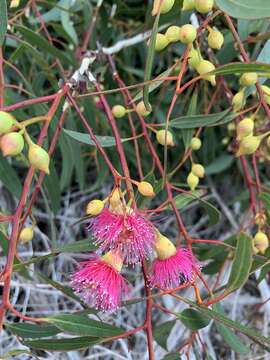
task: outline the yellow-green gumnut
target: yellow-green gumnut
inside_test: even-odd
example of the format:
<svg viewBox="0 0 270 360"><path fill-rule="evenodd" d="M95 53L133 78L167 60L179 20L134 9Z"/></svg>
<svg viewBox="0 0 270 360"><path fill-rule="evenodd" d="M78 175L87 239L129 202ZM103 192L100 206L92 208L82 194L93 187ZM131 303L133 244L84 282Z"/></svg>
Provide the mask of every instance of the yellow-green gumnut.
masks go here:
<svg viewBox="0 0 270 360"><path fill-rule="evenodd" d="M12 115L6 112L2 111L0 111L0 135L5 134L11 131L12 127L14 123L15 119Z"/></svg>
<svg viewBox="0 0 270 360"><path fill-rule="evenodd" d="M237 139L240 140L245 137L253 134L254 126L254 122L252 118L247 117L247 118L242 119L237 125L236 129L237 131Z"/></svg>
<svg viewBox="0 0 270 360"><path fill-rule="evenodd" d="M120 105L115 105L114 107L113 105L112 112L113 116L117 118L121 118L125 116L126 112L126 110L124 106Z"/></svg>
<svg viewBox="0 0 270 360"><path fill-rule="evenodd" d="M193 25L189 24L186 24L180 27L179 36L180 41L185 44L189 44L193 42L196 38L197 32L196 33L196 29Z"/></svg>
<svg viewBox="0 0 270 360"><path fill-rule="evenodd" d="M239 148L239 149L236 155L237 156L253 154L258 148L260 144L261 140L261 137L259 136L251 136L253 135L245 137L240 141Z"/></svg>
<svg viewBox="0 0 270 360"><path fill-rule="evenodd" d="M242 74L239 81L241 86L243 86L243 87L255 85L258 79L258 76L256 72L249 72Z"/></svg>
<svg viewBox="0 0 270 360"><path fill-rule="evenodd" d="M270 105L270 89L269 87L265 85L261 85L261 88L264 94L264 98L267 104Z"/></svg>
<svg viewBox="0 0 270 360"><path fill-rule="evenodd" d="M183 2L182 9L183 11L187 11L192 10L195 8L195 0L184 0Z"/></svg>
<svg viewBox="0 0 270 360"><path fill-rule="evenodd" d="M191 172L190 172L187 178L187 183L190 189L190 190L194 191L197 186L199 182L199 177L195 175Z"/></svg>
<svg viewBox="0 0 270 360"><path fill-rule="evenodd" d="M120 255L112 251L110 251L108 252L102 256L102 260L106 263L113 267L117 272L121 272L121 271L123 264L123 260L120 256Z"/></svg>
<svg viewBox="0 0 270 360"><path fill-rule="evenodd" d="M30 227L26 227L23 229L22 230L19 236L19 242L22 243L27 243L31 241L32 241L34 234L34 230L32 226L28 226Z"/></svg>
<svg viewBox="0 0 270 360"><path fill-rule="evenodd" d="M196 176L200 178L203 178L205 175L205 168L200 164L194 164L193 163L191 172Z"/></svg>
<svg viewBox="0 0 270 360"><path fill-rule="evenodd" d="M176 254L176 248L172 242L165 236L160 233L158 230L156 233L156 237L155 248L157 255L160 260L164 260Z"/></svg>
<svg viewBox="0 0 270 360"><path fill-rule="evenodd" d="M196 69L199 74L205 76L202 76L202 78L208 81L214 86L216 85L215 76L216 75L203 75L210 72L214 70L215 70L215 66L210 61L206 60L201 60L199 64Z"/></svg>
<svg viewBox="0 0 270 360"><path fill-rule="evenodd" d="M207 40L208 40L208 44L210 48L219 50L223 45L224 41L224 39L223 35L220 31L213 29L209 29L209 34Z"/></svg>
<svg viewBox="0 0 270 360"><path fill-rule="evenodd" d="M201 148L202 144L201 140L197 137L193 137L191 140L190 145L191 149L195 151L199 150Z"/></svg>
<svg viewBox="0 0 270 360"><path fill-rule="evenodd" d="M139 114L144 117L148 116L148 115L152 112L147 110L143 101L140 101L136 106L136 110L138 113Z"/></svg>
<svg viewBox="0 0 270 360"><path fill-rule="evenodd" d="M167 46L169 43L167 38L164 34L158 33L157 32L155 46L155 50L159 52L160 51L164 50Z"/></svg>
<svg viewBox="0 0 270 360"><path fill-rule="evenodd" d="M30 164L34 169L42 171L46 173L47 174L49 174L49 169L50 159L49 155L46 150L45 150L41 147L38 145L34 144L30 144L29 147L28 155L28 159Z"/></svg>
<svg viewBox="0 0 270 360"><path fill-rule="evenodd" d="M139 182L137 187L140 194L146 197L153 197L155 194L153 187L150 183L145 181L140 181L142 182Z"/></svg>
<svg viewBox="0 0 270 360"><path fill-rule="evenodd" d="M14 156L18 155L22 152L24 145L24 141L23 137L20 133L16 132L11 132L6 134L1 137L0 144L3 155L4 156Z"/></svg>
<svg viewBox="0 0 270 360"><path fill-rule="evenodd" d="M260 253L264 254L269 245L268 238L266 234L260 231L256 233L253 239L253 245L258 249Z"/></svg>
<svg viewBox="0 0 270 360"><path fill-rule="evenodd" d="M156 134L156 138L159 144L160 144L164 146L166 142L166 134L167 132L167 146L174 146L173 136L171 132L170 131L162 130L158 130Z"/></svg>
<svg viewBox="0 0 270 360"><path fill-rule="evenodd" d="M210 12L213 8L214 4L214 0L195 0L195 7L197 11L203 14Z"/></svg>
<svg viewBox="0 0 270 360"><path fill-rule="evenodd" d="M196 49L192 46L191 50L189 51L188 60L188 64L194 68L196 69L199 64L202 60L202 58L199 49Z"/></svg>
<svg viewBox="0 0 270 360"><path fill-rule="evenodd" d="M163 0L162 3L161 7L160 8L160 13L163 14L164 14L170 11L172 8L175 2L175 0ZM156 0L153 2L157 3L157 8L158 8L160 1L161 0Z"/></svg>
<svg viewBox="0 0 270 360"><path fill-rule="evenodd" d="M169 43L171 43L176 42L180 40L180 27L178 26L171 26L166 30L165 35Z"/></svg>
<svg viewBox="0 0 270 360"><path fill-rule="evenodd" d="M94 199L89 202L86 207L86 214L91 216L95 216L99 215L102 211L104 207L104 202L98 199Z"/></svg>
<svg viewBox="0 0 270 360"><path fill-rule="evenodd" d="M244 89L242 89L233 96L232 103L233 107L233 111L236 112L242 109L245 105L245 98Z"/></svg>

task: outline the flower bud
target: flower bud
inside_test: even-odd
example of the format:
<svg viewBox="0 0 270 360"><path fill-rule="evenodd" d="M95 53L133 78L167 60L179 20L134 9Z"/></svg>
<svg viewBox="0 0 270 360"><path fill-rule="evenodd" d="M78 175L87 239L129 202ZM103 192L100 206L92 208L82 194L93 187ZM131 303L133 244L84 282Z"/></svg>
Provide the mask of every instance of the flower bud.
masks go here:
<svg viewBox="0 0 270 360"><path fill-rule="evenodd" d="M215 67L210 61L206 60L201 60L199 64L196 69L199 74L202 75L212 71L215 70ZM206 75L202 76L202 78L208 81L214 86L216 83L215 79L215 75Z"/></svg>
<svg viewBox="0 0 270 360"><path fill-rule="evenodd" d="M245 105L245 97L244 90L240 90L240 91L236 93L233 97L232 102L233 107L233 111L236 112L242 109Z"/></svg>
<svg viewBox="0 0 270 360"><path fill-rule="evenodd" d="M19 236L19 242L23 243L27 243L31 241L32 241L34 235L34 231L32 226L28 226L30 227L26 227L23 229L22 230Z"/></svg>
<svg viewBox="0 0 270 360"><path fill-rule="evenodd" d="M269 87L265 85L261 85L261 88L264 94L264 98L267 104L270 105L270 89Z"/></svg>
<svg viewBox="0 0 270 360"><path fill-rule="evenodd" d="M193 42L196 38L197 32L196 33L196 29L193 25L189 24L186 24L180 27L179 36L181 42L185 44L189 44Z"/></svg>
<svg viewBox="0 0 270 360"><path fill-rule="evenodd" d="M239 149L237 153L236 152L236 156L247 155L252 154L257 150L259 146L261 141L261 137L259 136L251 136L253 135L245 137L240 141Z"/></svg>
<svg viewBox="0 0 270 360"><path fill-rule="evenodd" d="M194 191L197 186L199 182L199 177L195 175L191 172L190 172L187 178L187 183L190 189L190 190Z"/></svg>
<svg viewBox="0 0 270 360"><path fill-rule="evenodd" d="M138 183L138 190L140 194L146 197L151 197L155 195L155 193L153 187L150 183L145 181L142 181Z"/></svg>
<svg viewBox="0 0 270 360"><path fill-rule="evenodd" d="M241 86L245 87L246 86L250 86L255 85L258 79L258 77L257 73L253 72L249 72L242 74L239 81Z"/></svg>
<svg viewBox="0 0 270 360"><path fill-rule="evenodd" d="M138 113L139 114L144 117L148 116L148 115L152 112L147 110L143 101L140 101L136 106L136 110Z"/></svg>
<svg viewBox="0 0 270 360"><path fill-rule="evenodd" d="M158 258L161 260L164 260L176 254L176 248L172 242L158 231L157 230L156 237L155 250L156 250Z"/></svg>
<svg viewBox="0 0 270 360"><path fill-rule="evenodd" d="M10 132L14 123L15 118L10 114L6 112L2 111L0 111L0 135Z"/></svg>
<svg viewBox="0 0 270 360"><path fill-rule="evenodd" d="M184 0L183 2L182 11L186 11L193 10L195 7L195 0Z"/></svg>
<svg viewBox="0 0 270 360"><path fill-rule="evenodd" d="M255 216L255 217L254 221L256 225L261 226L263 226L264 225L266 221L266 217L265 214L261 213L257 213Z"/></svg>
<svg viewBox="0 0 270 360"><path fill-rule="evenodd" d="M197 137L193 137L191 140L190 145L191 149L195 151L200 149L202 144L201 140L198 138Z"/></svg>
<svg viewBox="0 0 270 360"><path fill-rule="evenodd" d="M254 122L252 118L247 118L249 117L245 118L238 123L236 128L237 132L237 139L240 140L245 137L253 134L254 126Z"/></svg>
<svg viewBox="0 0 270 360"><path fill-rule="evenodd" d="M104 207L104 205L103 201L96 199L95 199L91 201L87 204L86 210L86 214L88 215L95 216L99 215L102 211Z"/></svg>
<svg viewBox="0 0 270 360"><path fill-rule="evenodd" d="M197 11L203 14L207 13L211 11L214 5L214 0L195 0L195 7Z"/></svg>
<svg viewBox="0 0 270 360"><path fill-rule="evenodd" d="M257 232L254 237L253 240L255 248L257 248L258 249L260 253L264 254L266 250L267 249L269 244L268 242L268 238L266 234L262 232Z"/></svg>
<svg viewBox="0 0 270 360"><path fill-rule="evenodd" d="M211 29L208 31L210 31L207 39L208 40L208 44L210 48L215 49L220 49L222 46L224 42L224 38L222 33L220 31Z"/></svg>
<svg viewBox="0 0 270 360"><path fill-rule="evenodd" d="M0 141L1 151L2 149L3 156L15 156L21 153L23 149L24 145L24 141L23 137L20 133L16 132L11 132L2 136L1 140Z"/></svg>
<svg viewBox="0 0 270 360"><path fill-rule="evenodd" d="M165 35L169 43L171 43L179 41L180 31L180 27L176 26L171 26L166 30Z"/></svg>
<svg viewBox="0 0 270 360"><path fill-rule="evenodd" d="M29 147L28 155L28 159L30 164L34 169L38 170L43 171L47 174L49 174L49 167L50 159L49 155L46 150L45 150L41 147L35 144L30 144Z"/></svg>
<svg viewBox="0 0 270 360"><path fill-rule="evenodd" d="M191 172L194 173L192 174L200 178L203 178L205 175L205 171L204 167L200 164L194 164L193 163L192 168Z"/></svg>
<svg viewBox="0 0 270 360"><path fill-rule="evenodd" d="M188 61L189 65L196 69L199 64L200 63L202 59L199 49L194 49L196 48L192 47L189 53L189 56Z"/></svg>
<svg viewBox="0 0 270 360"><path fill-rule="evenodd" d="M110 265L118 272L120 272L122 268L123 264L123 260L120 255L114 252L110 251L108 252L102 256L102 260L106 263Z"/></svg>
<svg viewBox="0 0 270 360"><path fill-rule="evenodd" d="M110 205L112 205L114 207L119 206L117 205L121 204L121 193L119 188L117 188L119 187L115 188L112 192L109 197L109 201Z"/></svg>
<svg viewBox="0 0 270 360"><path fill-rule="evenodd" d="M159 52L160 51L161 51L167 47L168 43L169 43L167 38L164 34L158 33L157 32L155 46L155 50Z"/></svg>
<svg viewBox="0 0 270 360"><path fill-rule="evenodd" d="M164 14L170 11L174 4L175 0L163 0L160 9L160 13L163 14ZM154 0L154 2L152 12L152 16L153 16L157 15L160 3L160 0Z"/></svg>
<svg viewBox="0 0 270 360"><path fill-rule="evenodd" d="M166 140L166 130L158 130L156 134L156 138L159 144L165 146ZM171 132L169 131L167 131L167 146L174 146L173 136Z"/></svg>
<svg viewBox="0 0 270 360"><path fill-rule="evenodd" d="M126 112L126 110L124 106L120 105L115 105L112 109L112 113L114 117L119 118L121 118L125 116Z"/></svg>
<svg viewBox="0 0 270 360"><path fill-rule="evenodd" d="M231 131L229 132L234 131L236 130L236 126L234 122L230 122L227 126L228 131Z"/></svg>

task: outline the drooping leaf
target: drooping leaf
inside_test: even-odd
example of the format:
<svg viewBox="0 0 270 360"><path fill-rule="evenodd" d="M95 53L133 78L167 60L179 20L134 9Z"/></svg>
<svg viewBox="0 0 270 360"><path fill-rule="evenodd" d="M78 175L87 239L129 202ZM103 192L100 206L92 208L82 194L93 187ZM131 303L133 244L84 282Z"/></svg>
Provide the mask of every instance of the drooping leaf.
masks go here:
<svg viewBox="0 0 270 360"><path fill-rule="evenodd" d="M263 0L226 0L215 0L218 7L229 15L236 18L250 19L257 19L270 17L270 2Z"/></svg>
<svg viewBox="0 0 270 360"><path fill-rule="evenodd" d="M177 209L182 209L190 203L196 200L200 197L203 196L204 192L203 190L194 190L196 191L192 191L189 195L189 193L185 193L177 195L174 199ZM168 208L171 208L170 204L169 206L168 204Z"/></svg>
<svg viewBox="0 0 270 360"><path fill-rule="evenodd" d="M153 328L153 333L155 341L162 347L167 350L167 340L176 321L174 320L170 320L172 321L167 321Z"/></svg>
<svg viewBox="0 0 270 360"><path fill-rule="evenodd" d="M5 328L9 330L14 334L23 338L40 338L52 336L58 334L61 330L53 325L42 324L42 325L37 324L19 323L5 323Z"/></svg>
<svg viewBox="0 0 270 360"><path fill-rule="evenodd" d="M90 138L89 134L77 132L75 131L64 129L63 129L65 133L71 137L72 138L80 142L88 145L95 146L95 145L94 141ZM111 147L116 145L115 140L115 138L111 136L98 136L97 134L96 138L99 143L102 147ZM120 141L124 142L129 140L128 139L123 139Z"/></svg>
<svg viewBox="0 0 270 360"><path fill-rule="evenodd" d="M198 311L193 309L186 309L176 315L178 316L178 317L185 326L190 329L194 331L198 330L205 327L209 324L211 319L210 318L203 315Z"/></svg>
<svg viewBox="0 0 270 360"><path fill-rule="evenodd" d="M73 338L55 339L29 340L22 341L24 345L34 349L44 350L51 351L59 351L63 352L82 349L87 347L92 346L101 342L102 341L98 338L90 337L75 337Z"/></svg>
<svg viewBox="0 0 270 360"><path fill-rule="evenodd" d="M211 163L207 166L205 167L205 171L206 175L212 175L221 173L223 171L228 169L232 164L235 158L233 156L229 155L221 155L221 156L217 158Z"/></svg>

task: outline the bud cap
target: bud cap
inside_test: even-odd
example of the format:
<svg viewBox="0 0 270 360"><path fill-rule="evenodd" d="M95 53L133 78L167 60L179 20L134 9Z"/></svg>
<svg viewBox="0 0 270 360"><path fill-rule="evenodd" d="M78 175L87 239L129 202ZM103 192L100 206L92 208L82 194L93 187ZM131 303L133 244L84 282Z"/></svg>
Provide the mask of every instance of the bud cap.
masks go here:
<svg viewBox="0 0 270 360"><path fill-rule="evenodd" d="M202 144L201 140L198 138L197 137L193 137L191 140L190 145L191 149L195 151L200 149Z"/></svg>
<svg viewBox="0 0 270 360"><path fill-rule="evenodd" d="M14 123L15 118L9 113L2 111L0 111L0 135L5 134L11 131L12 127Z"/></svg>
<svg viewBox="0 0 270 360"><path fill-rule="evenodd" d="M203 178L205 175L205 171L204 167L200 164L193 164L192 167L192 173L196 176L200 178Z"/></svg>
<svg viewBox="0 0 270 360"><path fill-rule="evenodd" d="M155 194L153 187L150 183L145 181L140 181L142 182L138 183L138 190L143 196L150 197L154 196Z"/></svg>
<svg viewBox="0 0 270 360"><path fill-rule="evenodd" d="M205 74L214 70L215 70L215 66L210 61L206 60L201 60L199 64L196 69L199 74L205 76L202 76L202 78L208 81L214 86L216 85L215 76L216 75L205 75L203 74Z"/></svg>
<svg viewBox="0 0 270 360"><path fill-rule="evenodd" d="M32 241L34 235L34 231L32 226L28 226L30 227L26 227L23 229L22 230L19 237L19 242L24 243L26 243Z"/></svg>
<svg viewBox="0 0 270 360"><path fill-rule="evenodd" d="M121 118L125 116L126 112L126 110L124 106L120 105L115 105L112 109L112 113L114 117L119 118Z"/></svg>
<svg viewBox="0 0 270 360"><path fill-rule="evenodd" d="M1 140L0 141L1 151L2 149L3 156L15 156L21 153L23 149L24 145L24 141L23 137L20 133L16 132L11 132L2 136Z"/></svg>
<svg viewBox="0 0 270 360"><path fill-rule="evenodd" d="M166 134L166 130L158 130L156 134L156 138L159 144L165 146ZM167 131L167 145L170 146L174 146L173 136L171 132L169 131Z"/></svg>
<svg viewBox="0 0 270 360"><path fill-rule="evenodd" d="M169 43L167 38L164 34L158 33L157 32L155 46L155 50L159 52L160 51L164 50L167 46Z"/></svg>
<svg viewBox="0 0 270 360"><path fill-rule="evenodd" d="M87 204L86 210L86 214L89 215L94 216L99 215L102 211L104 207L104 205L103 201L96 199L95 199L91 201Z"/></svg>
<svg viewBox="0 0 270 360"><path fill-rule="evenodd" d="M47 174L49 174L49 166L50 160L49 155L46 150L45 150L41 147L38 145L34 144L30 144L29 146L28 157L29 163L37 170L43 171Z"/></svg>
<svg viewBox="0 0 270 360"><path fill-rule="evenodd" d="M148 115L152 112L147 110L143 101L140 101L136 106L136 110L138 113L139 114L144 117L148 116Z"/></svg>
<svg viewBox="0 0 270 360"><path fill-rule="evenodd" d="M199 182L199 177L195 175L191 172L190 172L187 178L187 183L190 189L190 190L194 191L197 186Z"/></svg>
<svg viewBox="0 0 270 360"><path fill-rule="evenodd" d="M179 37L181 42L185 44L189 44L193 42L196 38L197 32L196 33L196 29L193 25L189 24L184 24L186 25L181 26L179 33Z"/></svg>
<svg viewBox="0 0 270 360"><path fill-rule="evenodd" d="M214 5L214 0L195 0L195 7L197 11L203 14L207 13L211 11Z"/></svg>
<svg viewBox="0 0 270 360"><path fill-rule="evenodd" d="M222 46L224 42L224 38L222 33L220 31L211 29L208 36L207 41L208 39L208 44L210 47L210 48L219 50Z"/></svg>

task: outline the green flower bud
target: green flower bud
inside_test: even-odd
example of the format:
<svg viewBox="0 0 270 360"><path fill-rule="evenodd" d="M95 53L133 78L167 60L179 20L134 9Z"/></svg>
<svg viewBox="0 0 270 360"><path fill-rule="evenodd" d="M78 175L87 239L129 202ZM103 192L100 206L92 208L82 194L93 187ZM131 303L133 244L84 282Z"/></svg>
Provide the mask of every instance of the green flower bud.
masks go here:
<svg viewBox="0 0 270 360"><path fill-rule="evenodd" d="M86 214L91 216L95 216L99 215L102 211L104 207L104 202L98 199L95 199L91 201L87 204L86 210Z"/></svg>
<svg viewBox="0 0 270 360"><path fill-rule="evenodd" d="M3 156L15 156L21 153L23 149L24 145L24 141L23 137L20 133L16 132L11 132L2 136L1 140L0 141L1 151L2 149Z"/></svg>
<svg viewBox="0 0 270 360"><path fill-rule="evenodd" d="M171 43L176 42L180 40L180 27L176 26L171 26L166 30L165 35L169 43Z"/></svg>
<svg viewBox="0 0 270 360"><path fill-rule="evenodd" d="M27 243L31 241L32 241L34 235L34 231L32 226L28 226L30 227L26 227L23 229L22 230L19 237L19 242L22 243Z"/></svg>
<svg viewBox="0 0 270 360"><path fill-rule="evenodd" d="M262 90L264 94L264 98L267 104L270 105L270 89L269 87L265 85L261 85Z"/></svg>
<svg viewBox="0 0 270 360"><path fill-rule="evenodd" d="M199 182L199 177L195 175L191 172L190 172L187 178L187 183L191 191L194 191L197 186Z"/></svg>
<svg viewBox="0 0 270 360"><path fill-rule="evenodd" d="M233 96L232 103L233 107L233 111L236 112L242 109L245 105L245 97L244 90L242 89Z"/></svg>
<svg viewBox="0 0 270 360"><path fill-rule="evenodd" d="M211 11L214 5L214 0L195 0L195 7L197 11L203 14L207 13Z"/></svg>
<svg viewBox="0 0 270 360"><path fill-rule="evenodd" d="M258 249L260 253L264 254L269 245L268 240L268 238L266 234L262 232L257 232L254 237L253 240L254 247Z"/></svg>
<svg viewBox="0 0 270 360"><path fill-rule="evenodd" d="M249 72L242 74L239 81L241 86L245 87L246 86L250 86L255 85L258 79L258 77L257 73L253 72Z"/></svg>
<svg viewBox="0 0 270 360"><path fill-rule="evenodd" d="M164 50L167 46L169 42L168 41L167 37L163 34L159 33L157 33L155 45L155 50L159 52L160 51Z"/></svg>
<svg viewBox="0 0 270 360"><path fill-rule="evenodd" d="M254 126L254 122L252 118L245 118L238 123L236 128L237 132L237 139L240 140L245 137L253 134Z"/></svg>
<svg viewBox="0 0 270 360"><path fill-rule="evenodd" d="M193 137L191 140L190 145L191 149L195 151L199 150L201 147L202 143L200 139L196 137Z"/></svg>
<svg viewBox="0 0 270 360"><path fill-rule="evenodd" d="M196 69L201 61L202 59L199 49L194 49L196 48L192 47L189 53L189 56L188 61L189 65Z"/></svg>
<svg viewBox="0 0 270 360"><path fill-rule="evenodd" d="M11 131L12 127L14 123L15 119L12 115L6 112L2 111L0 111L0 135L5 134Z"/></svg>
<svg viewBox="0 0 270 360"><path fill-rule="evenodd" d="M212 71L215 70L215 67L210 61L206 60L202 60L199 64L196 69L199 74L202 75ZM214 86L216 85L215 76L216 75L206 75L202 77L202 78L208 81Z"/></svg>
<svg viewBox="0 0 270 360"><path fill-rule="evenodd" d="M222 33L220 31L211 29L208 31L210 31L207 39L208 40L208 44L210 48L215 49L220 49L222 46L224 42L224 38Z"/></svg>
<svg viewBox="0 0 270 360"><path fill-rule="evenodd" d="M163 0L162 4L160 8L160 13L163 14L164 14L170 11L172 8L174 4L175 0ZM160 3L160 0L154 0L154 2L152 12L152 16L153 16L157 15Z"/></svg>
<svg viewBox="0 0 270 360"><path fill-rule="evenodd" d="M239 148L239 149L236 155L237 156L253 154L257 150L260 145L261 141L261 136L251 136L253 135L245 137L240 141Z"/></svg>
<svg viewBox="0 0 270 360"><path fill-rule="evenodd" d="M144 117L148 116L148 115L152 112L147 110L143 101L140 101L136 106L136 110L138 113L139 114Z"/></svg>
<svg viewBox="0 0 270 360"><path fill-rule="evenodd" d="M124 106L120 105L115 105L112 109L112 113L114 117L119 118L121 118L125 116L126 112L126 110Z"/></svg>
<svg viewBox="0 0 270 360"><path fill-rule="evenodd" d="M197 32L196 33L196 29L193 25L189 24L184 24L186 25L181 26L179 33L179 37L181 42L185 44L189 44L193 42L196 38Z"/></svg>
<svg viewBox="0 0 270 360"><path fill-rule="evenodd" d="M203 178L205 175L205 171L204 167L200 164L194 164L193 163L192 168L191 172L194 173L192 174L200 178Z"/></svg>
<svg viewBox="0 0 270 360"><path fill-rule="evenodd" d="M41 147L35 144L31 144L29 145L28 158L29 162L31 166L32 166L37 170L38 170L42 171L49 175L49 166L50 160L49 155L46 150L45 150Z"/></svg>
<svg viewBox="0 0 270 360"><path fill-rule="evenodd" d="M159 144L165 146L166 134L166 130L158 130L156 134L156 138ZM167 146L174 146L173 136L171 132L169 131L167 131Z"/></svg>
<svg viewBox="0 0 270 360"><path fill-rule="evenodd" d="M182 11L186 11L193 10L195 7L195 0L184 0L183 2Z"/></svg>
<svg viewBox="0 0 270 360"><path fill-rule="evenodd" d="M153 187L150 183L145 181L142 181L138 183L138 189L139 193L146 197L153 197L155 194Z"/></svg>

